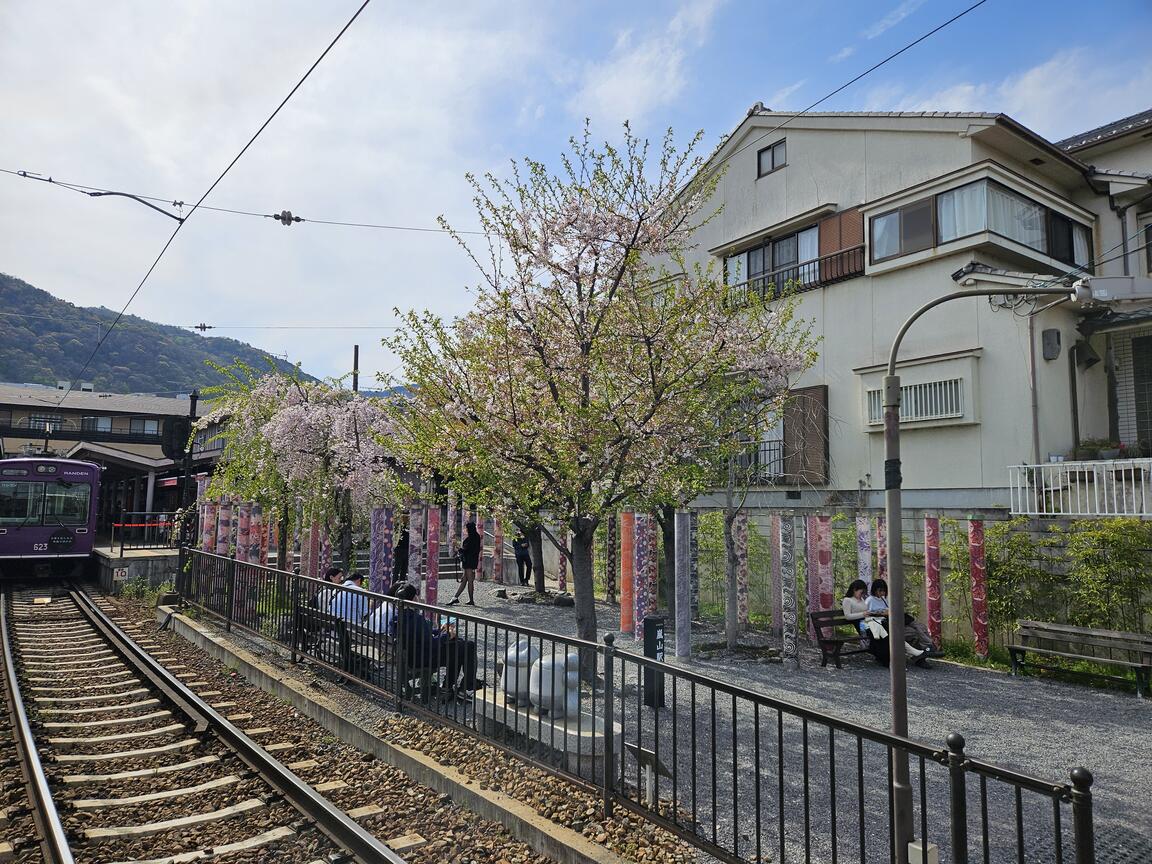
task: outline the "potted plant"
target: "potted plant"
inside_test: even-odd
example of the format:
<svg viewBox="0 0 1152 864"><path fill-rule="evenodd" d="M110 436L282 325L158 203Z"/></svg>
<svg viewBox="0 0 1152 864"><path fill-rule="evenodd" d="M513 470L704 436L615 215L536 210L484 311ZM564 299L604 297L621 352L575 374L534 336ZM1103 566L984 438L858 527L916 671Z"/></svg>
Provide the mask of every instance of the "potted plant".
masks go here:
<svg viewBox="0 0 1152 864"><path fill-rule="evenodd" d="M1085 439L1071 452L1071 461L1088 461L1097 459L1099 450L1094 439Z"/></svg>

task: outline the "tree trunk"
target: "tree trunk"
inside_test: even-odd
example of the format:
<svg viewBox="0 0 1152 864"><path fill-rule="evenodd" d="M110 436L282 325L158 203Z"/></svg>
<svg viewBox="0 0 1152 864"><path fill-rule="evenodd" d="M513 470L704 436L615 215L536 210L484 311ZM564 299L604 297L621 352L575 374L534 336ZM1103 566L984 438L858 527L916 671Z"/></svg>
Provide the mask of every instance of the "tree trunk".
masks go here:
<svg viewBox="0 0 1152 864"><path fill-rule="evenodd" d="M669 615L674 619L675 615L675 590L674 586L675 570L675 516L676 508L671 505L661 505L656 512L656 518L661 530L662 542L662 567L659 581L661 594Z"/></svg>
<svg viewBox="0 0 1152 864"><path fill-rule="evenodd" d="M286 572L292 572L292 563L290 559L288 550L289 544L289 527L290 523L286 508L282 508L278 518L277 555L277 569Z"/></svg>
<svg viewBox="0 0 1152 864"><path fill-rule="evenodd" d="M543 542L542 529L538 524L524 530L524 535L529 542L530 552L533 568L534 591L542 595L546 592L543 554Z"/></svg>
<svg viewBox="0 0 1152 864"><path fill-rule="evenodd" d="M572 519L572 577L578 638L594 642L597 638L597 626L594 596L593 555L596 522L590 519Z"/></svg>

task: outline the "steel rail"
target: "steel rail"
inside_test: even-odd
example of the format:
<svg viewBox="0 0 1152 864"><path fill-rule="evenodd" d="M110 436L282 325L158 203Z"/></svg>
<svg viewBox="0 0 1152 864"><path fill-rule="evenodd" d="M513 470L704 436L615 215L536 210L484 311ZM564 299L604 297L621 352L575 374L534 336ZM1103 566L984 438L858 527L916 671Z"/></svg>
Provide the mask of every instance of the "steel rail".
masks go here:
<svg viewBox="0 0 1152 864"><path fill-rule="evenodd" d="M8 624L9 593L6 589L0 597L0 640L3 644L4 675L9 713L13 723L14 739L32 806L32 815L40 836L40 843L45 864L75 864L68 840L47 781L21 696L10 642Z"/></svg>
<svg viewBox="0 0 1152 864"><path fill-rule="evenodd" d="M297 810L315 823L317 828L362 864L407 864L404 860L340 809L333 806L308 783L299 778L236 727L160 664L126 634L83 592L72 590L70 595L79 608L131 665L199 721L203 720L209 730L234 751L247 764L278 791Z"/></svg>

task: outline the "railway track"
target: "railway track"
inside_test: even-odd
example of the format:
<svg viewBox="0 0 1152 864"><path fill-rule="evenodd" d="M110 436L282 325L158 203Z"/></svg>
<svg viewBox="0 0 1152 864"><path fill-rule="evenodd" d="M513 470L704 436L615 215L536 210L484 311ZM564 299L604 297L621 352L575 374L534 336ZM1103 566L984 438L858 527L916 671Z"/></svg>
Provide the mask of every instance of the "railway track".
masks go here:
<svg viewBox="0 0 1152 864"><path fill-rule="evenodd" d="M235 705L209 704L180 679L177 669L166 669L83 594L57 587L0 596L0 621L8 715L15 751L0 761L0 777L10 776L18 764L27 798L12 794L13 780L6 783L7 806L0 821L10 839L0 843L0 858L27 864L117 864L178 864L226 856L231 862L276 860L278 864L334 864L345 860L369 864L404 864L404 860L355 821L356 811L347 813L324 799L325 784L311 787L269 753L276 745L256 742L269 731Z"/></svg>

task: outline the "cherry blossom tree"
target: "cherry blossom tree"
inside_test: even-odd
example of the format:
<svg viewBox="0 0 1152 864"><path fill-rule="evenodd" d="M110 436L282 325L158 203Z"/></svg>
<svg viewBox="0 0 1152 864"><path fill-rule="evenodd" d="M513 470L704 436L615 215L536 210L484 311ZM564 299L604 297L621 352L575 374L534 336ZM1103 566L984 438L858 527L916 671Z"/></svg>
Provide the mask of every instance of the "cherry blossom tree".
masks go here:
<svg viewBox="0 0 1152 864"><path fill-rule="evenodd" d="M665 500L669 489L689 489L717 470L734 435L724 426L735 413L727 409L754 394L763 402L782 398L791 375L811 361L806 328L794 321L791 302L732 296L713 270L687 264L693 234L712 214L705 209L717 181L695 153L700 136L679 152L669 131L657 152L625 126L623 145L594 147L588 135L572 140L558 176L536 161L513 162L510 180L469 178L488 246L479 252L457 237L483 275L472 310L449 323L425 311L404 314L404 327L387 343L401 359L410 398L394 414L398 446L406 462L468 479L509 503L526 501L564 526L563 532L544 530L572 566L578 635L596 639L592 554L596 526L624 503Z"/></svg>
<svg viewBox="0 0 1152 864"><path fill-rule="evenodd" d="M345 562L351 557L353 520L364 515L375 502L400 500L405 492L387 444L392 426L381 402L340 388L338 381L316 382L275 371L261 375L249 366L241 364L221 369L231 382L209 395L212 410L197 421L196 429L216 429L215 437L225 446L208 490L213 494L232 495L255 501L278 514L285 529L299 509L309 521L317 519L336 529ZM282 543L286 541L287 530L281 530Z"/></svg>

